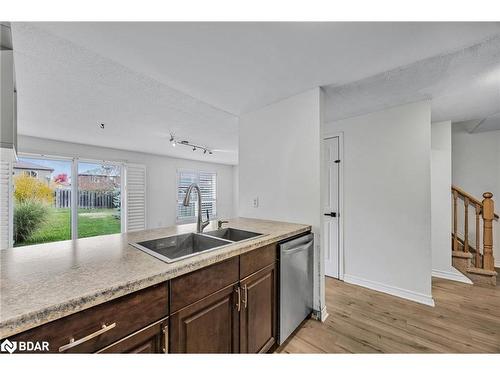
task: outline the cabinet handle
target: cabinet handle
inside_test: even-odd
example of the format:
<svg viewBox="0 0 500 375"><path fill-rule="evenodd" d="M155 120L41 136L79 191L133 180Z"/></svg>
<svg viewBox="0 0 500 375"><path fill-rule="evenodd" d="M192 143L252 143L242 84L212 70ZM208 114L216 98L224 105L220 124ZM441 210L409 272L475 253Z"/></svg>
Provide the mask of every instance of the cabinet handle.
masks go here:
<svg viewBox="0 0 500 375"><path fill-rule="evenodd" d="M168 327L167 325L163 328L164 342L163 351L164 353L168 353L169 348L168 343Z"/></svg>
<svg viewBox="0 0 500 375"><path fill-rule="evenodd" d="M77 340L73 338L71 338L69 343L60 347L59 348L59 352L63 352L69 349L77 346L110 330L116 327L116 322L113 323L109 325L103 324L101 329L90 334L84 337Z"/></svg>
<svg viewBox="0 0 500 375"><path fill-rule="evenodd" d="M243 304L244 302L244 306L245 310L247 308L248 296L248 289L246 283L243 287L244 295Z"/></svg>
<svg viewBox="0 0 500 375"><path fill-rule="evenodd" d="M237 302L236 304L238 313L241 309L241 296L240 287L238 287L236 288L237 298Z"/></svg>

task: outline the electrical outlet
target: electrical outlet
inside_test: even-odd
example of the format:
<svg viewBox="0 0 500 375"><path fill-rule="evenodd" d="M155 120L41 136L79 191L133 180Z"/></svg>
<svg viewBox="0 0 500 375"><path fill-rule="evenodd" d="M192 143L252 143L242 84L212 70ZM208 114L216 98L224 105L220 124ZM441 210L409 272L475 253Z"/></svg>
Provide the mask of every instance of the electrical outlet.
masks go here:
<svg viewBox="0 0 500 375"><path fill-rule="evenodd" d="M253 206L254 208L258 208L259 206L259 198L257 197L256 196L253 200Z"/></svg>

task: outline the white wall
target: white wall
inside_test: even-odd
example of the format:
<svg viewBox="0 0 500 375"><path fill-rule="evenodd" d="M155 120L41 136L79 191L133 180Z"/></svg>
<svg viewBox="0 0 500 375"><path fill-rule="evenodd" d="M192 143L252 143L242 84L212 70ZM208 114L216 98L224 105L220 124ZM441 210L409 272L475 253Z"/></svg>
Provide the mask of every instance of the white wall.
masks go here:
<svg viewBox="0 0 500 375"><path fill-rule="evenodd" d="M495 210L496 214L500 212L500 131L491 131L471 134L467 132L465 128L457 125L453 125L452 138L452 183L481 200L483 193L488 191L493 193L493 198L496 205ZM494 220L494 248L495 266L500 268L500 222Z"/></svg>
<svg viewBox="0 0 500 375"><path fill-rule="evenodd" d="M238 216L239 208L239 169L238 165L234 165L236 166L233 166L233 216L236 217Z"/></svg>
<svg viewBox="0 0 500 375"><path fill-rule="evenodd" d="M431 143L430 102L418 102L327 124L323 127L325 132L344 132L344 185L344 232L345 270L344 281L353 283L427 304L433 305L431 293L431 206L430 177Z"/></svg>
<svg viewBox="0 0 500 375"><path fill-rule="evenodd" d="M320 152L321 90L316 88L240 116L239 155L239 216L311 224L315 233L318 235L320 222ZM315 271L315 309L320 311L324 304L321 285L325 282L320 276L319 238L316 236ZM253 207L253 199L258 197L259 205L257 209Z"/></svg>
<svg viewBox="0 0 500 375"><path fill-rule="evenodd" d="M450 235L452 231L451 224L452 218L451 195L452 173L452 162L451 121L445 121L431 124L431 224L432 264L432 272L433 276L440 277L463 282L471 283L472 282L452 266L452 253Z"/></svg>
<svg viewBox="0 0 500 375"><path fill-rule="evenodd" d="M35 153L40 154L63 156L75 156L92 159L114 161L125 161L131 163L139 163L147 166L147 227L152 228L176 225L176 201L177 197L176 176L177 169L191 169L217 172L217 214L219 218L228 218L233 217L233 167L229 165L207 163L156 155L77 144L19 135L19 152Z"/></svg>

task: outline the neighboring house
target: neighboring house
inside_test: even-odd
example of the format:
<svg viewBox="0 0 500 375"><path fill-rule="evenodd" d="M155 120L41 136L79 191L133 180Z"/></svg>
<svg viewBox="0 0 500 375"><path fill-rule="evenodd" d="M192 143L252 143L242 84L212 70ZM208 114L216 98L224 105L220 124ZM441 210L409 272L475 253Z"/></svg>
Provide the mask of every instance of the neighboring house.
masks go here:
<svg viewBox="0 0 500 375"><path fill-rule="evenodd" d="M78 185L80 190L91 191L108 191L113 190L120 187L121 182L120 177L120 169L114 166L104 167L88 170L84 172L79 173L78 178Z"/></svg>
<svg viewBox="0 0 500 375"><path fill-rule="evenodd" d="M78 179L78 185L80 190L91 191L106 191L113 190L120 187L120 176L116 176L89 174L79 174Z"/></svg>
<svg viewBox="0 0 500 375"><path fill-rule="evenodd" d="M48 167L29 162L23 161L17 161L13 166L13 172L14 176L21 175L27 175L38 179L45 182L50 183L51 175L54 170L53 168Z"/></svg>

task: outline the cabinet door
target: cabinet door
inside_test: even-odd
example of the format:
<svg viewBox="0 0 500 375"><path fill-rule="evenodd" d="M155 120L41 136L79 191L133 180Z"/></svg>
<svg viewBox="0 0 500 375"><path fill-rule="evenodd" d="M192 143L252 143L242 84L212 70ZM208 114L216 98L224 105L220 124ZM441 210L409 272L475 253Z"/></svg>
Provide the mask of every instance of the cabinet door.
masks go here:
<svg viewBox="0 0 500 375"><path fill-rule="evenodd" d="M239 298L237 285L231 285L178 311L170 316L170 341L172 353L239 353Z"/></svg>
<svg viewBox="0 0 500 375"><path fill-rule="evenodd" d="M240 320L240 349L242 353L261 353L266 352L275 344L277 335L276 292L276 265L272 264L242 280L240 283L242 291L242 302Z"/></svg>
<svg viewBox="0 0 500 375"><path fill-rule="evenodd" d="M99 351L98 353L168 353L168 320L163 320L138 331L118 341Z"/></svg>

